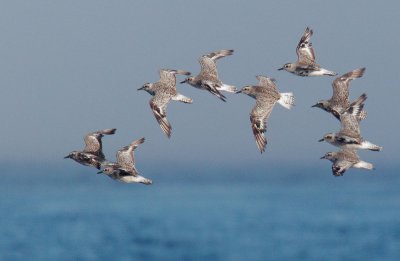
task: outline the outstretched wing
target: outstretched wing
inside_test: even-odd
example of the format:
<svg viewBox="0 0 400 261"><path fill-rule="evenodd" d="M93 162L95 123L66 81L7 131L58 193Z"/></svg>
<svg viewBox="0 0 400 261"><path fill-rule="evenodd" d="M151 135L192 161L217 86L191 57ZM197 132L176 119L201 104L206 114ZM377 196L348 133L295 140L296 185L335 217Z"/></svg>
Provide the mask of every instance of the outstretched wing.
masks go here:
<svg viewBox="0 0 400 261"><path fill-rule="evenodd" d="M257 146L262 154L265 150L265 146L266 148L267 141L264 135L266 131L267 127L267 121L269 117L276 102L275 100L262 98L256 98L256 104L252 111L250 115L250 120L252 129L256 142Z"/></svg>
<svg viewBox="0 0 400 261"><path fill-rule="evenodd" d="M176 74L186 75L190 75L192 73L183 70L167 69L162 69L159 71L160 77L160 82L166 83L173 82L175 83L176 81Z"/></svg>
<svg viewBox="0 0 400 261"><path fill-rule="evenodd" d="M215 61L219 59L233 54L234 50L228 50L222 49L224 50L221 50L209 53L210 54L203 55L210 58Z"/></svg>
<svg viewBox="0 0 400 261"><path fill-rule="evenodd" d="M341 125L341 129L339 133L339 137L343 137L343 141L347 143L358 143L361 136L360 135L360 131L359 120L358 120L356 115L351 114L347 112L344 112L340 117Z"/></svg>
<svg viewBox="0 0 400 261"><path fill-rule="evenodd" d="M346 73L341 76L336 78L332 83L333 93L331 100L333 104L337 105L336 104L344 106L348 105L349 101L349 85L352 80L358 78L362 77L365 71L365 68L360 68L347 73Z"/></svg>
<svg viewBox="0 0 400 261"><path fill-rule="evenodd" d="M170 98L159 95L156 94L151 100L150 98L150 106L156 119L164 133L166 134L168 138L170 138L172 130L172 128L170 124L167 119L166 112L166 108L169 102Z"/></svg>
<svg viewBox="0 0 400 261"><path fill-rule="evenodd" d="M311 39L313 32L309 27L307 27L302 37L297 46L296 51L298 58L298 64L305 65L309 65L313 66L316 65L315 62L315 57L314 50L312 46Z"/></svg>
<svg viewBox="0 0 400 261"><path fill-rule="evenodd" d="M276 80L274 78L270 78L265 76L259 75L256 76L256 77L259 81L258 87L259 86L266 87L268 89L272 91L278 92L278 90L276 86Z"/></svg>
<svg viewBox="0 0 400 261"><path fill-rule="evenodd" d="M113 129L109 129L101 130L87 134L84 138L85 144L84 152L90 153L94 155L98 156L104 159L105 157L102 151L102 137L105 135L111 135L115 133L116 129L114 127Z"/></svg>
<svg viewBox="0 0 400 261"><path fill-rule="evenodd" d="M124 169L130 172L134 175L137 175L137 172L135 166L134 150L141 144L145 142L145 138L141 138L141 139L133 141L130 145L126 146L119 150L118 150L116 155L118 166L119 164L120 168Z"/></svg>
<svg viewBox="0 0 400 261"><path fill-rule="evenodd" d="M219 59L233 54L233 50L220 50L218 51L209 53L199 58L199 62L201 66L201 71L198 76L204 79L216 81L219 81L217 67L215 62Z"/></svg>
<svg viewBox="0 0 400 261"><path fill-rule="evenodd" d="M206 56L202 56L199 60L199 62L201 66L201 72L200 72L198 77L199 77L202 79L210 80L214 81L218 81L218 73L216 64L215 60L212 59Z"/></svg>

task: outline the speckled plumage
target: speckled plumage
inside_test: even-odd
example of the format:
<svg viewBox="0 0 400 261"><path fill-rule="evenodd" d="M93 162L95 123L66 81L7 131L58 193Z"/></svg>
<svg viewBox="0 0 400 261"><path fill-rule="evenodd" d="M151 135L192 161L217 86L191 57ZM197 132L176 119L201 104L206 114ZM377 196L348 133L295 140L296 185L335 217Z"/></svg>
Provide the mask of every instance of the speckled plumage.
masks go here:
<svg viewBox="0 0 400 261"><path fill-rule="evenodd" d="M152 184L152 181L143 177L139 175L138 171L136 170L135 163L134 150L141 144L145 142L145 138L140 138L142 139L136 140L129 145L124 147L117 151L116 156L117 162L108 162L102 165L102 169L99 173L103 173L113 179L125 183L142 183L147 185Z"/></svg>
<svg viewBox="0 0 400 261"><path fill-rule="evenodd" d="M365 68L360 68L344 74L333 81L332 86L333 92L332 97L328 100L321 100L312 107L317 107L329 112L339 120L340 120L340 115L344 112L351 106L355 109L362 110L363 104L367 97L366 94L361 95L359 98L350 104L349 99L349 86L351 81L357 78L362 77L365 71ZM366 111L362 111L359 116L359 120L365 119L367 115Z"/></svg>
<svg viewBox="0 0 400 261"><path fill-rule="evenodd" d="M104 129L106 130L101 130L93 132L88 134L84 137L85 147L83 151L73 151L68 155L63 158L70 158L83 165L88 166L94 167L100 169L101 163L105 161L105 157L102 151L102 137L105 135L111 135L115 133L116 129Z"/></svg>
<svg viewBox="0 0 400 261"><path fill-rule="evenodd" d="M362 161L357 154L355 149L343 149L337 152L329 152L324 155L321 159L327 159L331 161L333 163L331 168L332 170L332 174L335 176L343 176L343 175L348 169L352 167L357 168L362 168L370 170L373 169L373 165L370 163Z"/></svg>
<svg viewBox="0 0 400 261"><path fill-rule="evenodd" d="M224 84L219 78L216 63L218 59L228 56L233 54L234 50L222 50L214 52L204 55L198 59L201 66L201 71L197 76L193 77L188 77L180 83L187 83L194 87L202 90L206 90L216 96L223 101L226 101L226 97L220 91L225 91L233 93L236 92L236 87Z"/></svg>
<svg viewBox="0 0 400 261"><path fill-rule="evenodd" d="M167 106L171 100L180 101L186 103L192 103L192 99L184 96L178 93L176 89L176 74L190 75L190 72L185 71L181 70L161 69L160 72L160 81L153 83L147 83L137 90L144 90L154 97L150 99L149 104L156 119L164 133L170 138L172 130L171 126L167 119L166 112Z"/></svg>
<svg viewBox="0 0 400 261"><path fill-rule="evenodd" d="M285 70L291 73L295 74L299 76L320 76L325 75L334 76L338 74L336 73L322 68L316 63L314 50L312 46L311 39L312 34L313 36L313 32L308 26L304 33L297 46L296 51L298 58L296 63L287 63L281 68L278 70Z"/></svg>
<svg viewBox="0 0 400 261"><path fill-rule="evenodd" d="M266 131L267 127L267 121L269 117L276 102L278 102L283 106L289 109L293 106L294 102L293 93L279 93L276 87L275 80L264 76L256 76L259 81L259 85L255 86L246 86L236 93L243 93L255 99L256 99L256 103L252 110L250 114L250 120L252 129L256 142L257 146L262 154L265 150L267 141L264 135Z"/></svg>
<svg viewBox="0 0 400 261"><path fill-rule="evenodd" d="M325 141L333 145L341 148L358 149L366 149L374 151L378 151L382 150L382 147L378 146L367 141L362 138L360 131L359 120L358 121L360 111L352 111L351 106L346 112L342 113L340 117L341 125L341 130L337 133L329 133L325 135L320 141Z"/></svg>

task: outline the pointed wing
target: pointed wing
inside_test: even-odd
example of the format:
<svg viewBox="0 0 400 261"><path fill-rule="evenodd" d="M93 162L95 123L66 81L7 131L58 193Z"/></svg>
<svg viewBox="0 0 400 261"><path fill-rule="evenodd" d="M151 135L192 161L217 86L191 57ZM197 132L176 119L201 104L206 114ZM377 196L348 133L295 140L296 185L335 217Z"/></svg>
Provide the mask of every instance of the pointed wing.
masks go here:
<svg viewBox="0 0 400 261"><path fill-rule="evenodd" d="M266 77L266 76L259 75L255 77L259 80L259 86L265 87L272 91L278 92L278 90L276 86L276 80L273 78Z"/></svg>
<svg viewBox="0 0 400 261"><path fill-rule="evenodd" d="M333 94L331 100L334 105L340 105L345 107L348 106L349 100L349 85L352 80L358 78L362 77L365 71L365 68L360 68L347 73L346 73L339 77L334 80L332 84L333 92Z"/></svg>
<svg viewBox="0 0 400 261"><path fill-rule="evenodd" d="M182 70L168 69L161 69L160 72L160 78L161 80L168 79L174 79L176 74L185 75L190 75L191 73L187 71Z"/></svg>
<svg viewBox="0 0 400 261"><path fill-rule="evenodd" d="M166 117L166 108L170 100L171 99L162 95L157 94L151 99L150 100L150 106L156 119L164 133L166 134L169 139L171 135L172 128Z"/></svg>
<svg viewBox="0 0 400 261"><path fill-rule="evenodd" d="M201 85L203 88L211 93L216 96L223 101L226 102L226 96L223 95L217 88L218 85L213 82L214 81L203 80L202 82L201 80Z"/></svg>
<svg viewBox="0 0 400 261"><path fill-rule="evenodd" d="M360 131L359 122L356 116L351 114L347 112L344 112L340 117L341 125L341 129L339 133L339 137L340 136L344 139L343 141L347 143L358 143L361 137L360 135Z"/></svg>
<svg viewBox="0 0 400 261"><path fill-rule="evenodd" d="M308 27L307 27L300 41L297 46L296 51L298 58L298 64L305 65L309 65L313 66L316 65L315 62L315 56L311 41L310 40L313 33L313 31Z"/></svg>
<svg viewBox="0 0 400 261"><path fill-rule="evenodd" d="M104 159L105 157L102 151L102 137L105 135L111 135L115 133L116 129L104 129L106 130L101 130L87 134L84 138L85 144L84 152L91 153Z"/></svg>
<svg viewBox="0 0 400 261"><path fill-rule="evenodd" d="M219 59L233 54L234 50L228 50L222 49L224 50L221 50L209 53L210 54L202 55L205 56L215 61Z"/></svg>
<svg viewBox="0 0 400 261"><path fill-rule="evenodd" d="M254 137L255 137L256 143L261 153L265 152L265 146L266 148L267 141L264 135L266 131L267 127L267 120L269 117L276 102L275 100L264 98L256 98L256 104L252 111L250 115L250 120L253 133Z"/></svg>
<svg viewBox="0 0 400 261"><path fill-rule="evenodd" d="M116 155L118 166L119 164L120 168L124 169L130 172L135 175L137 175L137 172L135 166L134 150L141 144L145 142L145 138L140 138L142 139L136 140L129 145L122 148L122 149L118 150Z"/></svg>

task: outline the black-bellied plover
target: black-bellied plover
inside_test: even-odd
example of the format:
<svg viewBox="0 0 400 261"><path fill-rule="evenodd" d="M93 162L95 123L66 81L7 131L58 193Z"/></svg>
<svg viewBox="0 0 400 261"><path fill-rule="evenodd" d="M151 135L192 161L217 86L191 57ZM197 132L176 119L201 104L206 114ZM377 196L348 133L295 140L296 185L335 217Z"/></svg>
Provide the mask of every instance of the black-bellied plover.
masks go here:
<svg viewBox="0 0 400 261"><path fill-rule="evenodd" d="M216 64L217 60L223 57L228 56L233 54L234 50L221 50L214 52L202 56L199 60L201 67L201 72L196 76L187 77L182 83L187 83L196 88L208 91L222 100L226 102L226 97L220 91L224 91L232 93L236 93L236 87L222 83L218 76L217 66Z"/></svg>
<svg viewBox="0 0 400 261"><path fill-rule="evenodd" d="M103 173L113 179L125 183L140 183L148 185L152 184L152 181L139 175L138 171L136 169L135 164L134 151L138 146L144 142L145 138L141 138L141 139L133 141L130 145L126 146L119 150L118 150L116 155L117 161L116 163L112 162L108 162L102 165L102 169L97 173L99 174Z"/></svg>
<svg viewBox="0 0 400 261"><path fill-rule="evenodd" d="M272 111L273 108L276 103L277 102L287 109L291 109L294 104L294 100L293 93L279 93L275 83L274 79L262 76L256 76L259 81L259 85L255 86L246 86L236 93L243 93L255 99L256 99L256 104L252 110L250 116L251 125L254 136L258 147L262 154L265 150L267 141L264 135L266 131L267 127L267 120Z"/></svg>
<svg viewBox="0 0 400 261"><path fill-rule="evenodd" d="M285 70L291 73L295 74L299 76L320 76L324 75L333 76L337 75L337 73L332 71L327 70L320 67L315 61L315 56L313 48L310 39L313 33L313 31L308 27L307 27L300 41L297 46L296 51L298 58L297 63L287 63L282 67L277 70Z"/></svg>
<svg viewBox="0 0 400 261"><path fill-rule="evenodd" d="M178 93L176 89L176 74L190 75L190 72L180 70L160 69L160 81L153 83L146 83L140 88L137 90L144 90L154 97L150 99L150 106L156 119L164 133L165 133L169 139L171 135L172 128L170 124L167 119L166 113L166 109L168 104L171 100L184 102L185 103L192 103L192 99Z"/></svg>
<svg viewBox="0 0 400 261"><path fill-rule="evenodd" d="M360 111L354 111L351 106L346 112L342 113L340 117L341 125L341 130L337 133L330 133L326 134L323 138L319 140L320 142L325 141L333 145L341 148L358 149L366 149L374 151L379 151L383 148L363 139L360 134L359 117Z"/></svg>
<svg viewBox="0 0 400 261"><path fill-rule="evenodd" d="M116 129L109 129L101 130L87 134L84 139L86 145L83 151L73 151L63 158L70 158L83 165L88 166L94 167L100 169L101 164L105 161L105 157L102 151L102 137L105 135L111 135L115 133Z"/></svg>
<svg viewBox="0 0 400 261"><path fill-rule="evenodd" d="M357 109L356 107L362 106L366 98L366 94L361 95L358 99L350 104L349 99L349 88L350 82L354 79L362 77L365 71L365 68L360 68L347 73L346 73L339 77L334 80L332 84L333 92L332 97L328 100L321 100L311 107L317 107L322 109L330 113L340 120L340 115L345 111L351 106ZM361 111L359 120L365 119L367 115L366 111Z"/></svg>
<svg viewBox="0 0 400 261"><path fill-rule="evenodd" d="M346 170L347 170L352 167L356 168L360 168L370 170L374 169L374 168L373 164L360 160L359 156L357 154L355 149L343 149L337 152L329 152L324 155L321 159L325 159L329 160L333 163L332 166L332 172L334 176L343 176Z"/></svg>

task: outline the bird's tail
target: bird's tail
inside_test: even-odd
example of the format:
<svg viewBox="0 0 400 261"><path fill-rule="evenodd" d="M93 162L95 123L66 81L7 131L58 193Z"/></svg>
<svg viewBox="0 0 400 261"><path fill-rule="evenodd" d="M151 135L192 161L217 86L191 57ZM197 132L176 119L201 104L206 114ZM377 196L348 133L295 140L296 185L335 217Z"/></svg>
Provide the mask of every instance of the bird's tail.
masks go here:
<svg viewBox="0 0 400 261"><path fill-rule="evenodd" d="M173 97L172 98L173 100L178 101L185 103L192 103L193 101L192 99L183 95L179 93Z"/></svg>
<svg viewBox="0 0 400 261"><path fill-rule="evenodd" d="M223 85L218 89L220 90L232 93L236 93L237 92L237 88L234 86L225 84L221 84Z"/></svg>
<svg viewBox="0 0 400 261"><path fill-rule="evenodd" d="M139 183L141 183L147 185L151 185L153 183L152 180L142 177L141 178L139 181Z"/></svg>
<svg viewBox="0 0 400 261"><path fill-rule="evenodd" d="M373 164L363 161L360 161L354 165L353 166L353 167L358 168L366 169L369 170L373 170L374 168Z"/></svg>
<svg viewBox="0 0 400 261"><path fill-rule="evenodd" d="M123 183L141 183L147 185L148 185L152 184L152 180L145 178L139 175L140 176L125 176L117 180Z"/></svg>
<svg viewBox="0 0 400 261"><path fill-rule="evenodd" d="M380 146L374 144L368 141L363 141L361 144L361 148L366 149L373 151L381 151L383 148Z"/></svg>
<svg viewBox="0 0 400 261"><path fill-rule="evenodd" d="M320 69L323 75L334 76L338 75L337 74L336 72L330 71L322 68Z"/></svg>
<svg viewBox="0 0 400 261"><path fill-rule="evenodd" d="M289 92L287 93L280 93L281 97L278 101L279 104L288 109L291 109L294 105L295 100L294 97L293 93Z"/></svg>

